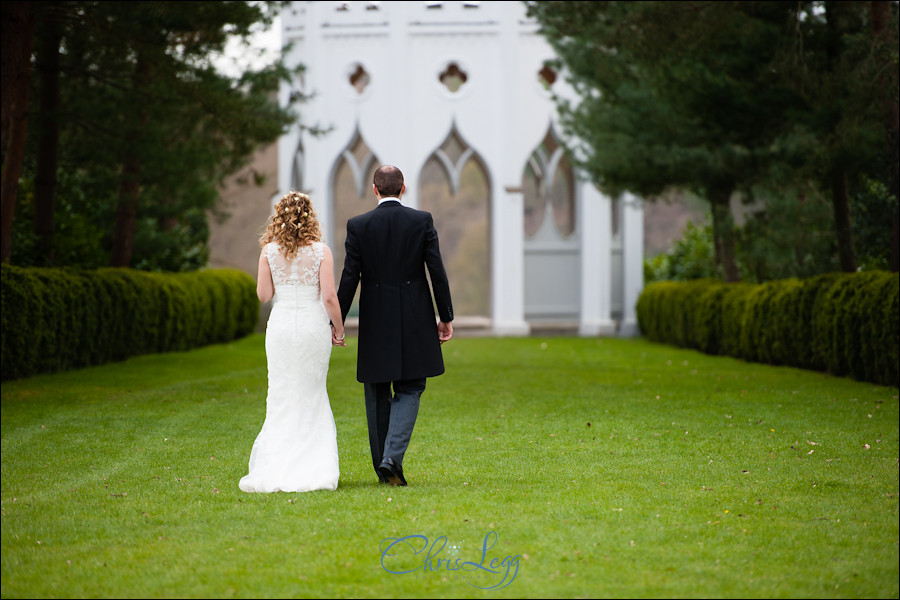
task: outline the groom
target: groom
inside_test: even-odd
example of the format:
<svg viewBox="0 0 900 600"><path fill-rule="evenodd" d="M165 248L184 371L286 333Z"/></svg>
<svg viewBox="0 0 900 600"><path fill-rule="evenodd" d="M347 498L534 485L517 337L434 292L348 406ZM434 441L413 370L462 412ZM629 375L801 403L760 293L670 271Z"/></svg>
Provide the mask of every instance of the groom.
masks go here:
<svg viewBox="0 0 900 600"><path fill-rule="evenodd" d="M357 378L364 386L367 420L373 465L381 482L407 486L402 468L403 458L410 441L426 379L444 373L441 345L452 337L453 312L448 281L440 253L437 233L430 213L403 206L400 200L406 189L401 171L393 166L383 166L375 171L373 190L379 206L347 221L346 256L338 292L342 318L346 318L360 281ZM440 322L436 323L434 306L425 268L430 277Z"/></svg>

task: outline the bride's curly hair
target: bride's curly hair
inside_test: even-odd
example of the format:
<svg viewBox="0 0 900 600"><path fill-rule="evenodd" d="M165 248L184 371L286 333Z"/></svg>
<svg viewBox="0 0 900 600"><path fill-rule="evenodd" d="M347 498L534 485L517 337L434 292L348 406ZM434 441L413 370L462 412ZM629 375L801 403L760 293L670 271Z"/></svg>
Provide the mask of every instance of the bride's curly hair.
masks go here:
<svg viewBox="0 0 900 600"><path fill-rule="evenodd" d="M284 195L275 205L274 214L269 217L266 229L260 239L260 248L273 241L277 242L288 259L292 259L299 248L321 240L321 233L320 226L310 199L306 194L291 191Z"/></svg>

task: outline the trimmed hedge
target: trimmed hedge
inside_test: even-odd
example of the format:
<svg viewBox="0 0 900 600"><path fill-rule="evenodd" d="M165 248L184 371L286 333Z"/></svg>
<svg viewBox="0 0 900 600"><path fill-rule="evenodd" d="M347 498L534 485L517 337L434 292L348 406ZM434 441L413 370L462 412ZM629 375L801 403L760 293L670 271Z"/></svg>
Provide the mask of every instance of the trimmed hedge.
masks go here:
<svg viewBox="0 0 900 600"><path fill-rule="evenodd" d="M650 340L698 350L711 354L732 356L750 361L810 369L896 387L900 384L900 328L897 323L900 309L900 279L896 273L873 271L850 274L832 273L808 279L784 279L761 284L723 283L715 280L669 281L652 283L644 288L637 302L637 319L642 334Z"/></svg>
<svg viewBox="0 0 900 600"><path fill-rule="evenodd" d="M3 381L116 361L140 354L184 350L240 338L253 332L259 315L259 301L256 295L256 283L250 275L236 269L220 269L186 273L153 273L129 269L107 268L92 271L19 267L3 264L0 279L2 310L2 346L0 357L0 375Z"/></svg>

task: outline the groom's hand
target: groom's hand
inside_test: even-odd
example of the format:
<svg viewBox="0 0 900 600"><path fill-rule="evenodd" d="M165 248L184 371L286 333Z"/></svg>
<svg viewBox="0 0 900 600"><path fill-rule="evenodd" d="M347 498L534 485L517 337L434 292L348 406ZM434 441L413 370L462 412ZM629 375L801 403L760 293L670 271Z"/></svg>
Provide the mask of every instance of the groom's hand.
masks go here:
<svg viewBox="0 0 900 600"><path fill-rule="evenodd" d="M438 325L439 340L441 344L451 339L453 333L453 329L451 321L446 323L441 321Z"/></svg>

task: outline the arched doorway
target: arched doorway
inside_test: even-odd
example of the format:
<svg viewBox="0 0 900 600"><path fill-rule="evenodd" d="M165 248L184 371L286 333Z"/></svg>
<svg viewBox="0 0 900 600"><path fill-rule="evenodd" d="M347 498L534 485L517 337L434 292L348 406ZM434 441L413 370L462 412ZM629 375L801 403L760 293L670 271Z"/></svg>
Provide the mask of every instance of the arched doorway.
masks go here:
<svg viewBox="0 0 900 600"><path fill-rule="evenodd" d="M454 126L442 144L429 158L424 165L419 180L419 207L433 215L450 284L455 314L459 316L490 316L491 249L490 240L490 184L486 168L476 153L459 134Z"/></svg>
<svg viewBox="0 0 900 600"><path fill-rule="evenodd" d="M534 325L549 324L577 324L580 317L580 243L577 224L574 171L552 127L529 158L524 169L522 185L524 206L524 245L525 259L524 272L525 294L524 302L525 318Z"/></svg>
<svg viewBox="0 0 900 600"><path fill-rule="evenodd" d="M332 230L328 238L333 241L330 244L334 259L335 278L338 283L343 268L345 256L346 226L348 220L352 217L370 210L376 206L376 201L372 191L372 184L375 170L380 166L376 158L357 130L352 140L342 153L334 172L331 188L333 192L332 205L333 209ZM348 316L353 317L358 316L358 304L359 288Z"/></svg>

